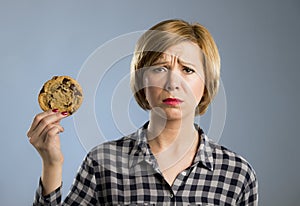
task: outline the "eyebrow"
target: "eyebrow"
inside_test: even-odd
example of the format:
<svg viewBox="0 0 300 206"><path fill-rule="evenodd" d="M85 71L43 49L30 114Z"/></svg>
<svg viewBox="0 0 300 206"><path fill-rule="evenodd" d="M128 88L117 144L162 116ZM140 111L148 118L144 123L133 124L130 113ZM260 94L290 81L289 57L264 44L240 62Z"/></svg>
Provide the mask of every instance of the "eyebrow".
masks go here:
<svg viewBox="0 0 300 206"><path fill-rule="evenodd" d="M163 60L162 62L162 59L158 59L157 61L153 63L153 66L163 64L167 64L170 62L168 61ZM193 64L191 63L190 63L178 58L178 61L180 64L189 65L195 68L197 67Z"/></svg>
<svg viewBox="0 0 300 206"><path fill-rule="evenodd" d="M193 64L185 61L181 59L178 59L179 63L186 65L189 65L195 68L196 68L196 65Z"/></svg>

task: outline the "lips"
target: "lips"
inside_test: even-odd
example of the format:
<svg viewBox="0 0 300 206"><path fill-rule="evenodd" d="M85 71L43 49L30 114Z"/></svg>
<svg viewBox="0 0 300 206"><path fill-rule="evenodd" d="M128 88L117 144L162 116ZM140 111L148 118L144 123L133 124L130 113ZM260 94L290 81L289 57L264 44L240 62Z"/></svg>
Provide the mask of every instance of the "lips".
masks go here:
<svg viewBox="0 0 300 206"><path fill-rule="evenodd" d="M183 101L177 98L167 98L163 100L163 103L168 105L175 106L181 104Z"/></svg>

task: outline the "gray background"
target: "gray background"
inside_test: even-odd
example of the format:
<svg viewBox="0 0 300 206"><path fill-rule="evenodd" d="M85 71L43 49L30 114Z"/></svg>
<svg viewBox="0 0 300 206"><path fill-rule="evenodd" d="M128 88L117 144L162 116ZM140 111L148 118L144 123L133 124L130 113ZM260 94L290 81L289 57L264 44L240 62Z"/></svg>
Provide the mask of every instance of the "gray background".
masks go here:
<svg viewBox="0 0 300 206"><path fill-rule="evenodd" d="M38 154L27 141L26 132L34 115L41 111L37 102L37 95L43 83L54 75L68 75L76 77L83 63L94 50L106 42L123 34L146 29L162 20L172 18L181 18L191 22L199 21L209 29L218 45L222 60L222 70L221 75L227 97L227 114L225 126L220 143L244 156L256 170L259 181L260 205L273 206L296 205L299 194L299 148L300 142L298 133L300 96L298 92L300 31L300 2L295 0L281 1L232 1L120 1L34 1L1 1L0 6L0 66L1 72L0 81L1 107L0 182L0 205L30 205L34 195L41 169L41 163ZM61 138L65 161L63 176L65 196L80 164L86 153L77 135L72 116L62 122L65 131ZM105 108L109 108L109 101L102 101L109 92L100 93L105 89L98 89L95 101L97 118L103 122L104 133L108 140L118 138L122 135L118 132L111 116L111 111ZM120 74L128 74L130 57L118 61L99 87L114 88ZM132 103L130 115L137 126L142 125L148 116ZM208 127L209 112L203 118L204 130Z"/></svg>

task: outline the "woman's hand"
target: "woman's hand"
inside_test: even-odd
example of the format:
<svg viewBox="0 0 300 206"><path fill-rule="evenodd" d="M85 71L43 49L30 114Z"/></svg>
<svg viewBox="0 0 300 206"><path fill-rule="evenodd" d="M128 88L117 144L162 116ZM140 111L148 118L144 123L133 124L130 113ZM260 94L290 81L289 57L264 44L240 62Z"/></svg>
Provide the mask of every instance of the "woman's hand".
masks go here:
<svg viewBox="0 0 300 206"><path fill-rule="evenodd" d="M52 166L58 165L63 163L63 155L61 151L59 133L63 132L64 128L60 124L60 120L64 118L66 113L62 113L58 112L55 108L54 110L41 113L36 115L28 132L27 135L31 144L34 146L39 153L43 161L43 163Z"/></svg>
<svg viewBox="0 0 300 206"><path fill-rule="evenodd" d="M31 126L28 131L27 135L31 144L33 145L40 155L42 159L43 164L42 173L41 179L43 184L43 193L44 195L48 194L54 190L61 185L62 175L63 156L60 145L60 140L59 133L63 132L64 128L60 124L60 120L67 116L67 112L60 113L56 108L54 110L41 113L35 116Z"/></svg>

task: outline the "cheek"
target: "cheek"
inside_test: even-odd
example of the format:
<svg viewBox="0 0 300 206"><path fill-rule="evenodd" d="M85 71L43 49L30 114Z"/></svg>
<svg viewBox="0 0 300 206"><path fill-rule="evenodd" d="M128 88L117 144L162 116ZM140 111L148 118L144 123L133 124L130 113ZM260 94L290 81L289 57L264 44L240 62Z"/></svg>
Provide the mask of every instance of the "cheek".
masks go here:
<svg viewBox="0 0 300 206"><path fill-rule="evenodd" d="M158 77L154 78L152 76L148 77L150 76L146 77L145 77L143 82L143 86L147 101L151 104L154 100L158 98L162 91L164 87L163 82L164 82L162 77Z"/></svg>
<svg viewBox="0 0 300 206"><path fill-rule="evenodd" d="M144 89L146 97L146 99L148 102L150 106L151 107L155 106L157 104L157 100L159 99L161 93L161 89L156 87L145 87Z"/></svg>
<svg viewBox="0 0 300 206"><path fill-rule="evenodd" d="M203 95L204 91L204 83L202 79L197 79L199 80L191 81L190 82L189 86L190 94L192 94L191 99L192 97L197 104L200 102L200 101Z"/></svg>
<svg viewBox="0 0 300 206"><path fill-rule="evenodd" d="M143 87L146 99L151 107L153 107L155 104L155 100L158 95L157 87L158 89L159 87L159 81L157 81L157 78L154 78L153 75L150 74L149 75L147 71L144 73L143 80Z"/></svg>
<svg viewBox="0 0 300 206"><path fill-rule="evenodd" d="M154 87L163 88L163 82L165 82L165 78L166 79L164 75L145 75L143 79L143 82L144 88L149 87Z"/></svg>

